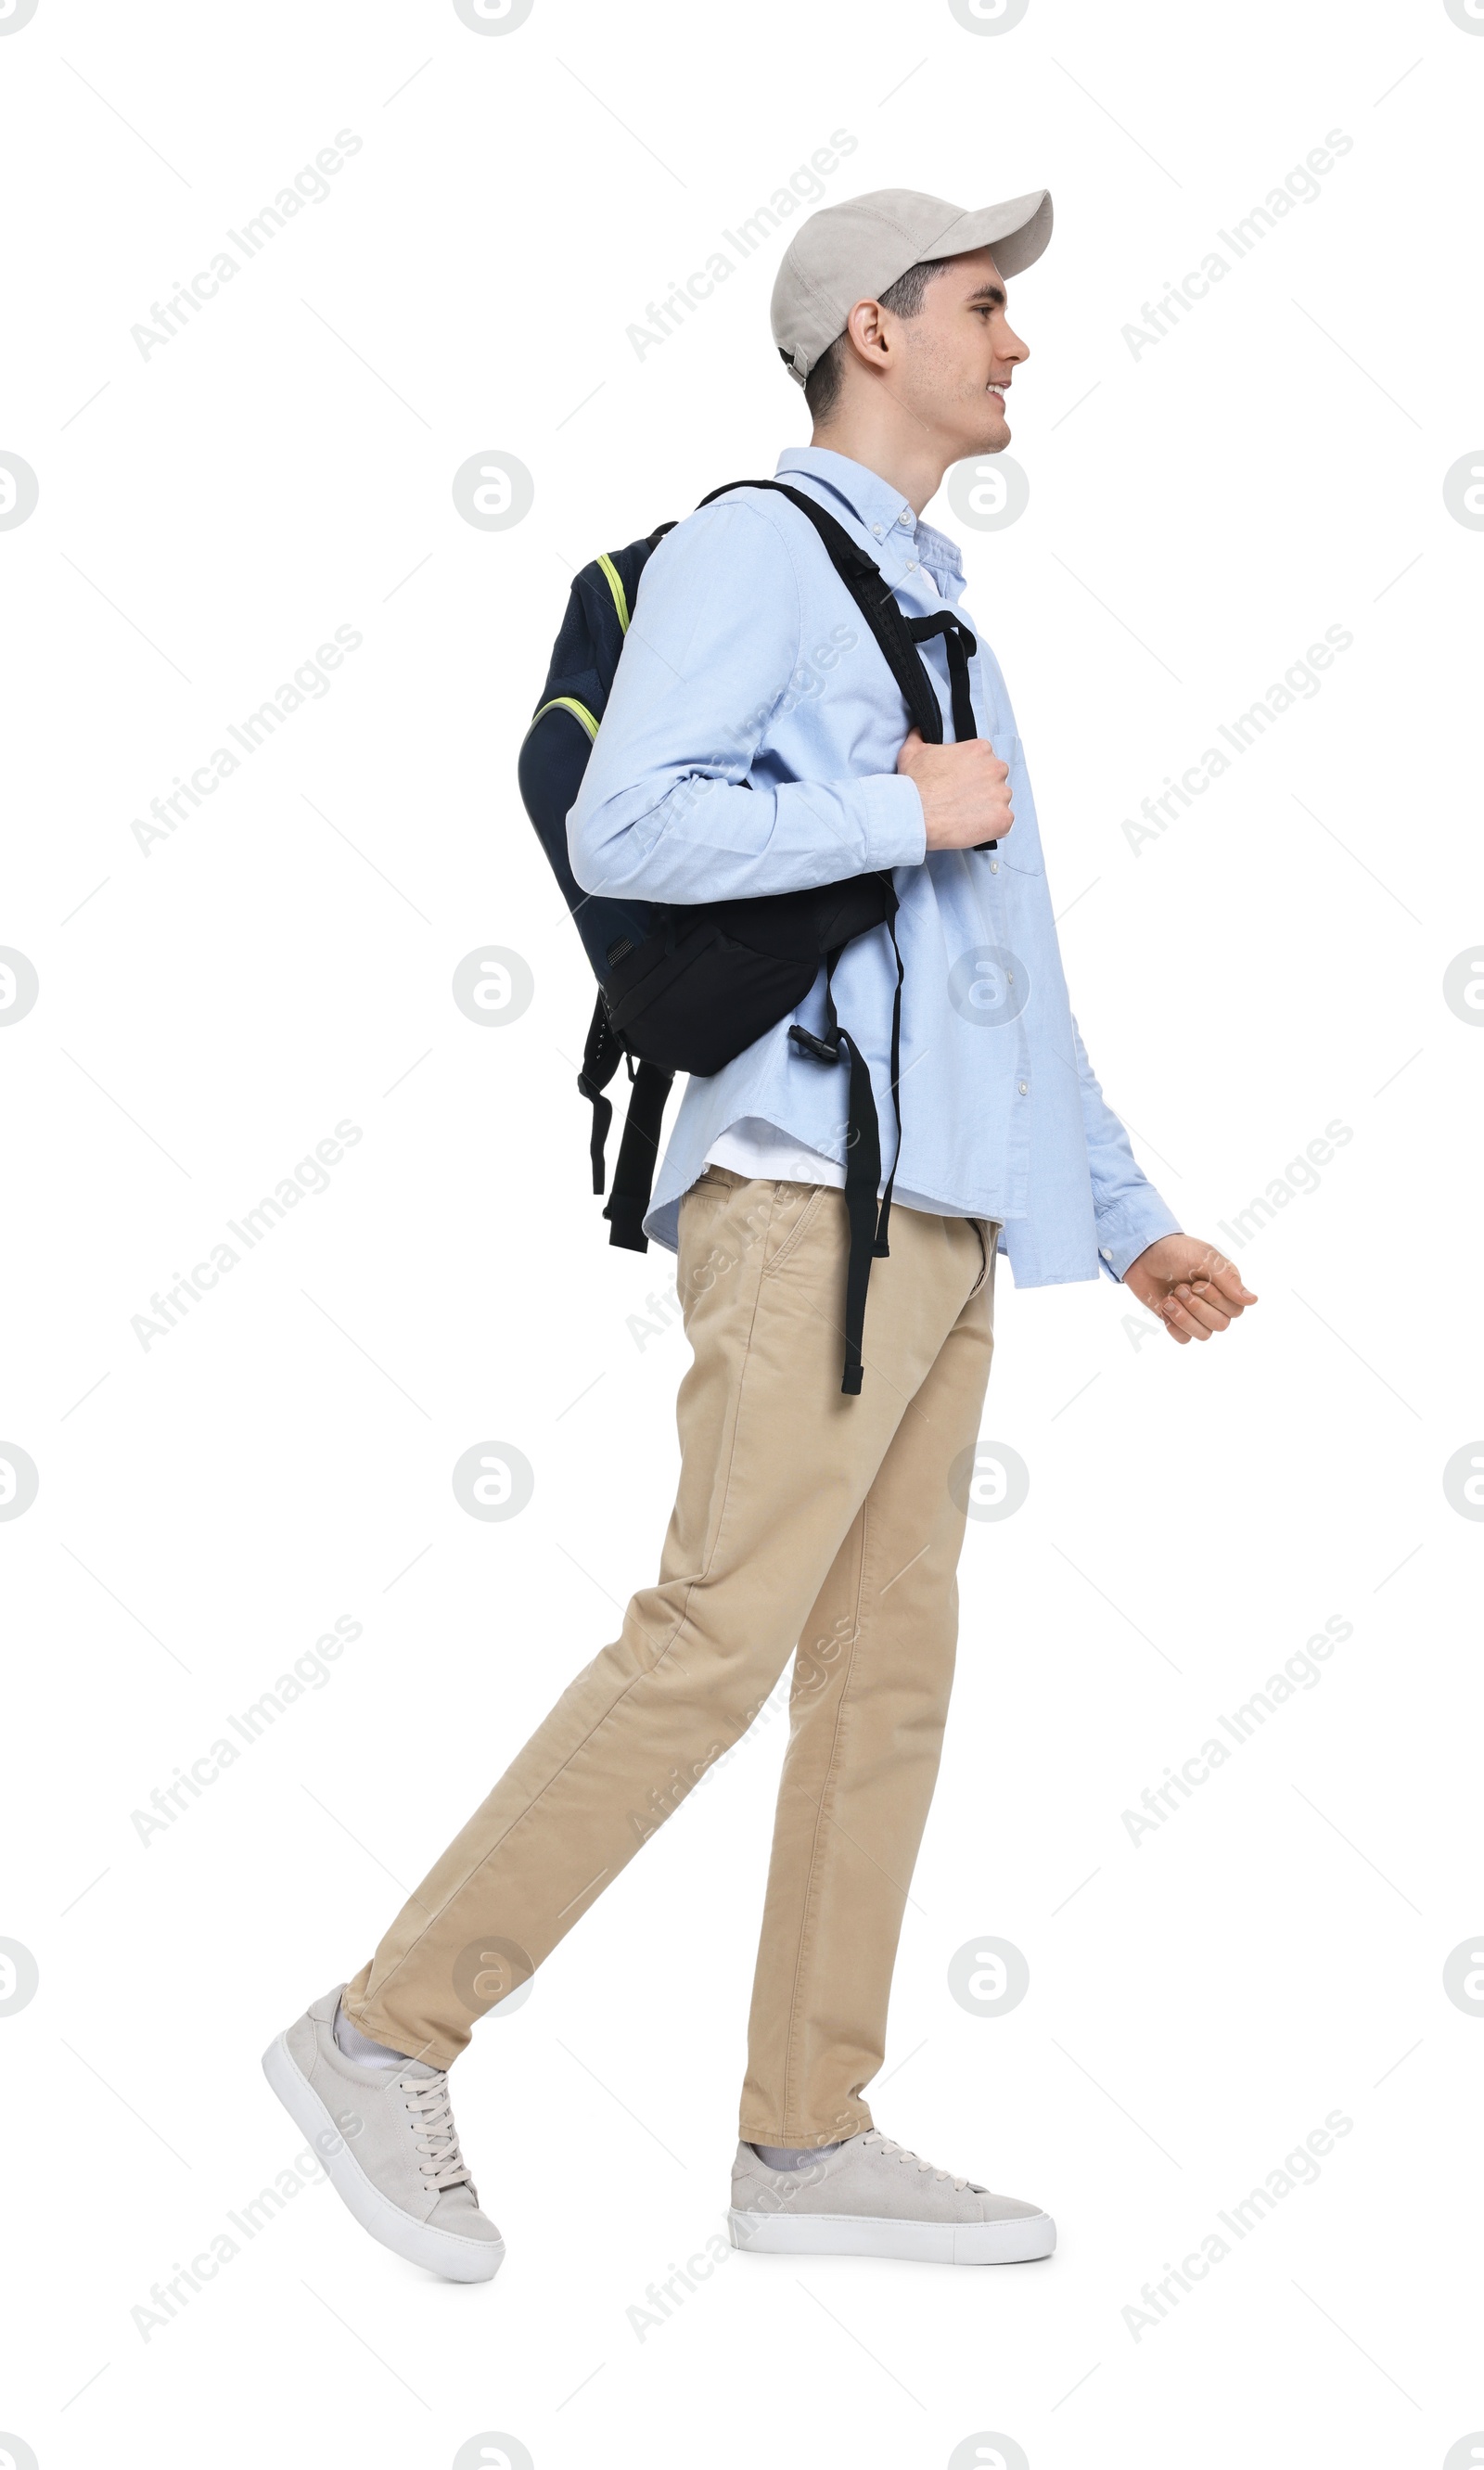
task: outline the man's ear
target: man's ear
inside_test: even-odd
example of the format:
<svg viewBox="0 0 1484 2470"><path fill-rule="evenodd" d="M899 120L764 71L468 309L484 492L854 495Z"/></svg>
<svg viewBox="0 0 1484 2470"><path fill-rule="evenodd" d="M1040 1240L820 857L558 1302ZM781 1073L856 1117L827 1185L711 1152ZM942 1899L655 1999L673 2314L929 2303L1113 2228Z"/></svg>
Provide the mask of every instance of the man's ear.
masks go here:
<svg viewBox="0 0 1484 2470"><path fill-rule="evenodd" d="M877 300L866 299L854 304L846 319L846 332L856 350L869 364L880 366L890 355L890 346L886 330L886 314Z"/></svg>

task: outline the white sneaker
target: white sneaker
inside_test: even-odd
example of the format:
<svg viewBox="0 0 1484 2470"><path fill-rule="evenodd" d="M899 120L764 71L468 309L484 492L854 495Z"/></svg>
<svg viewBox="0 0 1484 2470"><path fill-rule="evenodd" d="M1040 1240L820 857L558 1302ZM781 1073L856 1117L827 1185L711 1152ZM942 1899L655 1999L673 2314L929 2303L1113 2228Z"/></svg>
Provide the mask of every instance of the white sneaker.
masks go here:
<svg viewBox="0 0 1484 2470"><path fill-rule="evenodd" d="M343 1985L338 1985L271 2044L262 2060L267 2080L302 2131L315 2140L327 2176L358 2221L383 2246L448 2279L470 2282L493 2279L505 2256L499 2228L478 2208L475 2187L461 2156L445 2071L411 2059L387 2069L361 2067L347 2058L334 2039L334 2021Z"/></svg>
<svg viewBox="0 0 1484 2470"><path fill-rule="evenodd" d="M1055 2249L1055 2224L1043 2210L937 2168L873 2129L850 2138L796 2169L773 2170L743 2141L732 2171L732 2202L728 2224L733 2247L762 2252L862 2255L962 2264L1012 2263L1046 2258Z"/></svg>

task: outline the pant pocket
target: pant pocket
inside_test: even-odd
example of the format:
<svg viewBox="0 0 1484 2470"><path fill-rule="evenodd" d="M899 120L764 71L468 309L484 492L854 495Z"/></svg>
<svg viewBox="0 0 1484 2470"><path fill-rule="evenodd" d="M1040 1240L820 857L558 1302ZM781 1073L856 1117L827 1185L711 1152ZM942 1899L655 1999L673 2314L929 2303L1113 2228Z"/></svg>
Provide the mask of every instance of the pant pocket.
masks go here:
<svg viewBox="0 0 1484 2470"><path fill-rule="evenodd" d="M981 1268L966 1300L972 1300L987 1284L992 1292L994 1263L997 1253L1000 1230L1000 1223L991 1220L971 1219L969 1223L973 1225L979 1244L981 1255Z"/></svg>
<svg viewBox="0 0 1484 2470"><path fill-rule="evenodd" d="M807 1187L780 1182L774 1187L778 1199L775 1223L779 1231L777 1246L766 1262L761 1275L769 1279L792 1257L810 1228L819 1218L824 1203L827 1186Z"/></svg>

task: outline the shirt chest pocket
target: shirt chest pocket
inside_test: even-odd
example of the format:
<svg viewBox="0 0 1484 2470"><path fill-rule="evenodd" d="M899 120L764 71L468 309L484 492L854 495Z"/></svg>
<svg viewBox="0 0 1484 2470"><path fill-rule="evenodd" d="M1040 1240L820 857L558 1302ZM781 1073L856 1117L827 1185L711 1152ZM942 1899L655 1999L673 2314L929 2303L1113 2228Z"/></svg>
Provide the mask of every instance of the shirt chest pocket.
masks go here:
<svg viewBox="0 0 1484 2470"><path fill-rule="evenodd" d="M1009 768L1009 785L1014 823L989 859L1011 874L1039 876L1045 872L1035 814L1020 739L1014 732L992 730L988 738L994 752Z"/></svg>

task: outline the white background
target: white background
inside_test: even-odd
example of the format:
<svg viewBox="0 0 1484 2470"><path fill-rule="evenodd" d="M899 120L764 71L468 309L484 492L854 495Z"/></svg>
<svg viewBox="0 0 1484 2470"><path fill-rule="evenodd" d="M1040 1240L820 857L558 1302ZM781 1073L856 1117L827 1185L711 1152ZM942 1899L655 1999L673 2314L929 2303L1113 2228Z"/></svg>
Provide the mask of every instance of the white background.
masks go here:
<svg viewBox="0 0 1484 2470"><path fill-rule="evenodd" d="M987 38L934 0L711 10L551 0L492 40L440 0L267 0L250 11L48 0L0 46L7 373L0 443L39 477L35 513L0 536L9 847L1 940L34 963L39 999L6 1034L7 1328L1 1433L40 1470L35 1505L0 1530L9 1610L1 1932L35 1954L40 1989L0 2023L9 2177L2 2428L41 2462L449 2461L472 2436L514 2435L536 2462L944 2464L968 2436L1009 2435L1036 2470L1098 2463L1427 2465L1484 2424L1477 2241L1482 2022L1444 1995L1444 1960L1479 1926L1477 1526L1444 1498L1444 1462L1479 1435L1477 1091L1484 1039L1443 1000L1447 964L1481 942L1476 695L1481 537L1447 511L1443 475L1479 444L1478 134L1484 47L1436 1L1261 0L1241 10L1048 0ZM1111 1282L1019 1293L1003 1274L986 1433L1031 1467L1025 1508L968 1528L955 1712L902 1944L877 2121L936 2160L1047 2204L1063 2225L1055 2262L1013 2272L735 2256L642 2340L627 2311L722 2225L782 1723L761 1725L553 1955L519 2014L488 2020L453 2079L466 2151L511 2254L492 2287L444 2287L370 2244L323 2187L309 2189L147 2340L130 2315L290 2160L297 2140L258 2072L267 2040L347 1972L654 1567L672 1492L679 1329L638 1340L673 1264L605 1247L573 1082L591 980L515 793L514 759L574 570L806 435L765 322L782 229L642 360L625 331L841 128L858 141L826 195L901 183L975 204L1049 184L1056 236L1011 299L1032 355L1012 400L1031 505L1009 531L965 534L969 609L1003 660L1030 757L1076 1008L1102 1083L1184 1225L1212 1235L1337 1118L1354 1137L1239 1255L1262 1305L1216 1346L1175 1349ZM1135 856L1121 825L1334 623L1355 644L1203 802ZM342 624L364 642L279 734L147 856L129 827ZM1354 1635L1228 1765L1135 1847L1122 1816L1334 1614ZM178 1327L143 1348L131 1319L343 1119L361 1141ZM130 1818L344 1614L363 1635L256 1747L146 1847ZM1135 357L1120 331L1336 128L1353 148L1173 333ZM142 357L130 330L345 128L362 148L174 339ZM1150 2330L1123 2314L1334 2109L1354 2122L1322 2167ZM486 944L521 952L537 987L523 1018L482 1030L452 1002L454 966ZM502 533L459 519L452 475L481 450L519 455L535 478L533 511ZM1031 1993L998 2020L952 2001L948 1959L985 1932L1026 1952ZM453 1500L453 1460L494 1437L535 1468L530 1508L483 1525Z"/></svg>

